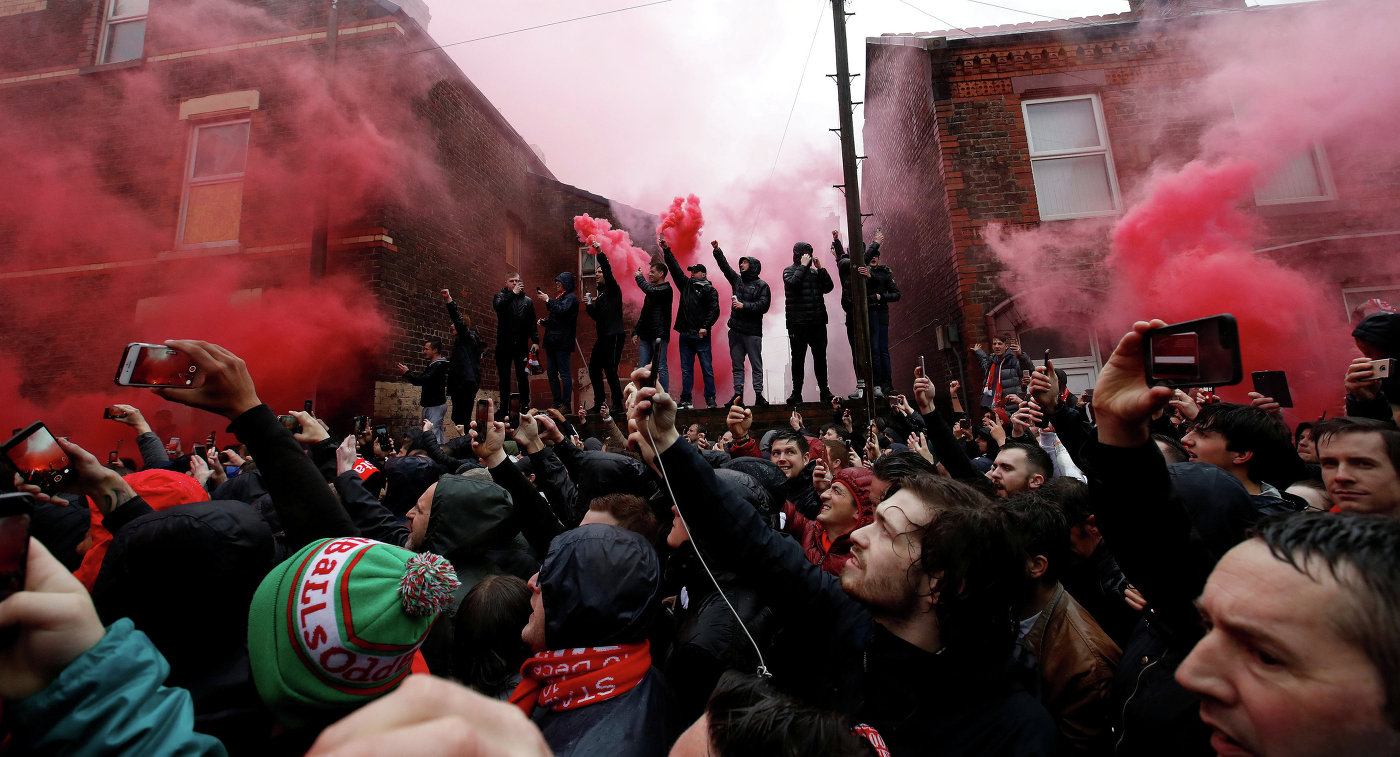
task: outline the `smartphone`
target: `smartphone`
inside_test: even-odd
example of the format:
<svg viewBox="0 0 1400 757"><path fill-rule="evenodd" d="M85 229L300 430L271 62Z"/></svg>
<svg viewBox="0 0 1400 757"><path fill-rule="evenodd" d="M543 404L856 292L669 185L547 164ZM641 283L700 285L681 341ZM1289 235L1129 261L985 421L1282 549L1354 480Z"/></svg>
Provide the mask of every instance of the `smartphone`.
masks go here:
<svg viewBox="0 0 1400 757"><path fill-rule="evenodd" d="M1050 367L1049 363L1051 359L1051 351L1048 347L1044 352L1043 365L1048 373L1050 371Z"/></svg>
<svg viewBox="0 0 1400 757"><path fill-rule="evenodd" d="M216 436L216 432L211 431L208 436L206 440L206 446L210 448L216 448L215 440Z"/></svg>
<svg viewBox="0 0 1400 757"><path fill-rule="evenodd" d="M118 451L110 451L108 457L107 466L112 467L120 464L120 459Z"/></svg>
<svg viewBox="0 0 1400 757"><path fill-rule="evenodd" d="M920 375L923 377L928 378L928 375L926 365L925 356L921 355L919 357Z"/></svg>
<svg viewBox="0 0 1400 757"><path fill-rule="evenodd" d="M0 449L19 472L25 482L37 486L46 493L55 492L72 474L70 460L51 433L42 422L36 422L21 430L2 445Z"/></svg>
<svg viewBox="0 0 1400 757"><path fill-rule="evenodd" d="M542 294L544 294L544 291L540 288L537 285L536 289L537 293Z"/></svg>
<svg viewBox="0 0 1400 757"><path fill-rule="evenodd" d="M490 421L489 408L489 400L481 399L476 402L475 419L478 433L483 435L486 431L487 425Z"/></svg>
<svg viewBox="0 0 1400 757"><path fill-rule="evenodd" d="M1148 330L1143 336L1143 365L1148 385L1173 387L1226 386L1240 383L1243 378L1237 322L1232 315L1223 314Z"/></svg>
<svg viewBox="0 0 1400 757"><path fill-rule="evenodd" d="M118 419L126 417L126 413L115 406L104 408L103 419Z"/></svg>
<svg viewBox="0 0 1400 757"><path fill-rule="evenodd" d="M1285 371L1256 371L1251 374L1253 382L1254 391L1266 397L1271 397L1282 407L1292 408L1293 404Z"/></svg>
<svg viewBox="0 0 1400 757"><path fill-rule="evenodd" d="M278 421L284 427L290 430L294 433L300 433L302 429L300 424L294 415L287 414L277 416Z"/></svg>
<svg viewBox="0 0 1400 757"><path fill-rule="evenodd" d="M1395 359L1379 359L1371 362L1372 370L1372 374L1375 379L1383 379L1390 378L1394 373L1394 369Z"/></svg>
<svg viewBox="0 0 1400 757"><path fill-rule="evenodd" d="M217 460L223 464L227 464L231 461L227 452L228 451L222 451L218 453Z"/></svg>
<svg viewBox="0 0 1400 757"><path fill-rule="evenodd" d="M31 514L34 504L33 496L25 491L0 494L0 601L25 588L28 546Z"/></svg>
<svg viewBox="0 0 1400 757"><path fill-rule="evenodd" d="M509 397L508 424L510 428L514 429L519 427L520 415L520 398L518 394L512 393Z"/></svg>
<svg viewBox="0 0 1400 757"><path fill-rule="evenodd" d="M585 300L586 304L592 304L592 294L585 291Z"/></svg>
<svg viewBox="0 0 1400 757"><path fill-rule="evenodd" d="M116 374L115 383L122 386L145 387L163 387L187 389L202 386L204 379L191 357L165 345L146 343L130 343L126 348Z"/></svg>
<svg viewBox="0 0 1400 757"><path fill-rule="evenodd" d="M192 450L192 456L207 461L207 446L200 444L194 444Z"/></svg>
<svg viewBox="0 0 1400 757"><path fill-rule="evenodd" d="M382 425L373 427L373 441L378 442L381 449L387 453L390 449L389 434L387 426Z"/></svg>
<svg viewBox="0 0 1400 757"><path fill-rule="evenodd" d="M370 422L370 416L353 416L353 429L355 434L363 434L368 430Z"/></svg>
<svg viewBox="0 0 1400 757"><path fill-rule="evenodd" d="M305 399L304 402L304 412L309 414L313 414L313 410L314 404L312 399Z"/></svg>
<svg viewBox="0 0 1400 757"><path fill-rule="evenodd" d="M178 456L180 454L181 450L182 441L180 437L171 437L167 446L167 451Z"/></svg>
<svg viewBox="0 0 1400 757"><path fill-rule="evenodd" d="M657 359L663 344L661 338L653 339L651 353L651 360L647 365L650 375L640 383L639 388L650 387L655 387L657 380L656 371Z"/></svg>

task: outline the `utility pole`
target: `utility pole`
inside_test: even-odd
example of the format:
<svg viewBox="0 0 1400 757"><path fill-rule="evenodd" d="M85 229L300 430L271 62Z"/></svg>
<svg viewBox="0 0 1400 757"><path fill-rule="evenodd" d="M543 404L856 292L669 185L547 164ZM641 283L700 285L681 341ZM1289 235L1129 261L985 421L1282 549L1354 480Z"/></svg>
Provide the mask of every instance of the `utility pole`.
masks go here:
<svg viewBox="0 0 1400 757"><path fill-rule="evenodd" d="M854 365L856 374L865 384L864 399L868 418L873 418L875 400L870 341L870 331L865 278L855 270L864 263L864 250L857 158L854 139L853 112L845 20L844 0L831 0L832 7L837 71L835 78L837 86L844 187L848 228L848 251L851 256L848 286L850 290L854 336Z"/></svg>
<svg viewBox="0 0 1400 757"><path fill-rule="evenodd" d="M327 266L329 203L330 182L325 180L329 170L324 154L322 160L322 185L316 197L313 209L313 231L310 254L310 278L314 282L324 278ZM326 74L327 85L333 88L338 32L338 0L330 0L327 25L327 42L326 53L327 57Z"/></svg>

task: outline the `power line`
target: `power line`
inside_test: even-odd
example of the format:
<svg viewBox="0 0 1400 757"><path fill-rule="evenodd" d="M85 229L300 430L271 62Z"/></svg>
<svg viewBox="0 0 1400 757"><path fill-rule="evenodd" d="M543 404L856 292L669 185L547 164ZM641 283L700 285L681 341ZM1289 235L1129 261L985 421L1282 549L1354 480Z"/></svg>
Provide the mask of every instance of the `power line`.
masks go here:
<svg viewBox="0 0 1400 757"><path fill-rule="evenodd" d="M764 184L771 182L781 155L781 151L784 145L805 76L825 12L826 4L825 0L820 0L818 16L803 68L799 76L797 85L783 131L768 178ZM755 208L751 226L745 241L743 251L746 255L763 205L762 193L758 204Z"/></svg>
<svg viewBox="0 0 1400 757"><path fill-rule="evenodd" d="M897 0L901 3L916 11L933 19L946 26L962 32L967 35L974 37L978 36L966 30L936 16L904 0Z"/></svg>
<svg viewBox="0 0 1400 757"><path fill-rule="evenodd" d="M652 6L670 2L673 0L655 0L651 2L566 19L522 28L451 43L424 48L419 50L409 51L404 54L410 54L440 49L457 45L496 38L509 35L563 24Z"/></svg>

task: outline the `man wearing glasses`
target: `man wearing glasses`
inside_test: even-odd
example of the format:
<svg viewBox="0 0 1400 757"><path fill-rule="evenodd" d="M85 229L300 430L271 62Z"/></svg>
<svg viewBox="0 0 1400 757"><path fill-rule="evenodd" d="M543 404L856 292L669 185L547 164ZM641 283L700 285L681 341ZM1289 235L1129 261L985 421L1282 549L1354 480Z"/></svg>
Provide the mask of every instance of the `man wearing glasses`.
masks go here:
<svg viewBox="0 0 1400 757"><path fill-rule="evenodd" d="M526 364L529 353L537 348L539 341L535 308L531 298L525 294L523 280L518 272L510 272L504 288L494 295L493 305L498 319L497 343L495 353L496 363L500 384L500 408L506 407L505 398L510 396L510 381L513 369L522 407L528 407L530 401L529 382Z"/></svg>

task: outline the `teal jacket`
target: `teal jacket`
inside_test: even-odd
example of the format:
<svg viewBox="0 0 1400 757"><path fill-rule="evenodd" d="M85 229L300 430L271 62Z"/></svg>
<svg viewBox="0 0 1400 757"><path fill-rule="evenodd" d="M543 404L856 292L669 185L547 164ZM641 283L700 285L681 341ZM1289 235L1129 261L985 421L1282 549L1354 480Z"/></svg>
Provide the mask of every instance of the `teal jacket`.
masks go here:
<svg viewBox="0 0 1400 757"><path fill-rule="evenodd" d="M16 754L117 755L227 755L223 744L215 738L195 732L191 697L184 689L161 686L170 671L169 665L145 634L136 630L130 619L121 619L109 627L102 641L72 662L45 690L21 700L6 703L6 719L12 724Z"/></svg>

